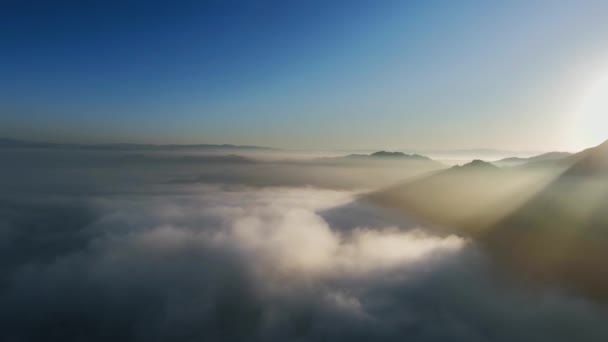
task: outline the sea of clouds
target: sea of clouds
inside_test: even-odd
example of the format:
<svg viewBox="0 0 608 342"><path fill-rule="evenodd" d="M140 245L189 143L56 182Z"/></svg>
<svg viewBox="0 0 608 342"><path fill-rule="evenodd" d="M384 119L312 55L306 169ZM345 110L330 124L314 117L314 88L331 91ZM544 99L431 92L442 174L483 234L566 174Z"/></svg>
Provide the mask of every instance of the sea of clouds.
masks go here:
<svg viewBox="0 0 608 342"><path fill-rule="evenodd" d="M38 192L30 189L1 193L0 197L0 341L430 341L608 341L608 313L604 307L558 289L538 287L510 280L486 258L474 241L438 233L412 221L396 219L386 211L358 199L357 192L306 186L250 186L235 184L181 184L167 183L108 191L104 185L89 179L95 186L73 186L69 179L52 179L53 188Z"/></svg>

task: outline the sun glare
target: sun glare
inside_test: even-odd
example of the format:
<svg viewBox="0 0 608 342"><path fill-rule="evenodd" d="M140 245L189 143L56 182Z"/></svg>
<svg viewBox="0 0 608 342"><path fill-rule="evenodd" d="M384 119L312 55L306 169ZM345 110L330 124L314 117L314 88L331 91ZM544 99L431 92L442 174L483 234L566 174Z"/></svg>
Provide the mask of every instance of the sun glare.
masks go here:
<svg viewBox="0 0 608 342"><path fill-rule="evenodd" d="M608 74L607 74L592 84L585 94L582 102L579 114L579 122L577 123L578 139L579 141L589 147L603 142L608 139Z"/></svg>

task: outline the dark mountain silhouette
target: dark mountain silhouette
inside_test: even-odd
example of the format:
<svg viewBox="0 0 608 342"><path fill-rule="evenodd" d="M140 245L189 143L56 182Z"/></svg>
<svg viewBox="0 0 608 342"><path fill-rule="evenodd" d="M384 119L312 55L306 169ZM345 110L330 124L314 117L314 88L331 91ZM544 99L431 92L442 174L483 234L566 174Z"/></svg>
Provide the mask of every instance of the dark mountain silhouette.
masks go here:
<svg viewBox="0 0 608 342"><path fill-rule="evenodd" d="M370 156L375 157L404 157L408 156L404 153L402 152L391 152L383 151L379 151L371 154Z"/></svg>
<svg viewBox="0 0 608 342"><path fill-rule="evenodd" d="M491 163L476 159L477 160L474 160L469 163L462 165L456 165L452 167L452 170L479 170L483 169L488 170L496 170L499 168Z"/></svg>
<svg viewBox="0 0 608 342"><path fill-rule="evenodd" d="M403 158L413 160L433 160L430 158L417 154L406 154L402 152L395 152L380 151L372 153L368 156L370 157L383 158Z"/></svg>
<svg viewBox="0 0 608 342"><path fill-rule="evenodd" d="M441 165L440 163L428 157L422 155L416 154L406 154L402 152L395 152L380 151L369 154L352 154L345 156L341 157L319 158L325 160L330 160L337 161L344 160L367 161L378 161L382 160L389 161L414 161L429 162Z"/></svg>
<svg viewBox="0 0 608 342"><path fill-rule="evenodd" d="M344 158L350 158L355 159L360 158L364 159L369 158L398 159L419 160L427 160L429 161L433 159L422 155L416 154L406 154L402 152L395 152L379 151L369 154L352 154L342 157L335 157L331 159Z"/></svg>
<svg viewBox="0 0 608 342"><path fill-rule="evenodd" d="M608 275L605 271L605 262L608 258L608 142L568 157L549 169L519 168L494 170L479 162L437 173L369 196L371 200L405 211L431 223L473 238L497 260L517 275L529 280L548 282L608 302Z"/></svg>
<svg viewBox="0 0 608 342"><path fill-rule="evenodd" d="M517 209L490 229L484 239L497 255L516 267L520 267L531 277L554 280L608 302L608 274L604 274L605 262L608 257L608 142L603 144L568 157L565 163L571 164L568 169L556 178Z"/></svg>

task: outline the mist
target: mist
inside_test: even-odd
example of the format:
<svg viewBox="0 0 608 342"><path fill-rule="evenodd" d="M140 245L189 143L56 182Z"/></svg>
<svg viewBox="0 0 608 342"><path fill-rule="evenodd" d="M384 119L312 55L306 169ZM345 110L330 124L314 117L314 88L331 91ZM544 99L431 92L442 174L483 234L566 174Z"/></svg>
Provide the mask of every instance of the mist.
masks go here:
<svg viewBox="0 0 608 342"><path fill-rule="evenodd" d="M461 230L449 230L376 200L369 194L392 183L415 182L438 173L437 163L424 165L396 160L353 160L306 158L261 159L246 152L190 156L153 152L138 154L122 151L40 150L2 150L8 165L0 170L2 190L0 197L0 317L4 323L0 335L4 341L196 341L291 341L352 340L471 341L599 341L608 337L606 308L583 294L563 288L559 283L541 284L525 281L505 271L475 238Z"/></svg>

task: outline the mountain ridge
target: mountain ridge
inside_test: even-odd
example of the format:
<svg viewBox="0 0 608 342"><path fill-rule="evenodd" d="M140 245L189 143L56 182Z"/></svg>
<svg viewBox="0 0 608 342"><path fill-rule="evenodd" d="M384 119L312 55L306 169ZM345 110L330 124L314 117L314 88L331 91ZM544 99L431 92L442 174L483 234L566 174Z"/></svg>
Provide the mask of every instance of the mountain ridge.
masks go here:
<svg viewBox="0 0 608 342"><path fill-rule="evenodd" d="M577 291L589 297L608 302L608 277L598 276L597 270L602 268L608 256L608 142L579 152L546 168L495 168L502 172L485 172L485 167L457 167L371 194L366 199L396 209L442 228L449 234L456 233L472 238L487 250L496 261L505 265L508 270L528 281L551 282L569 290ZM475 165L486 165L477 161Z"/></svg>
<svg viewBox="0 0 608 342"><path fill-rule="evenodd" d="M553 151L530 157L526 158L518 157L510 157L501 159L497 161L492 162L494 165L502 167L522 166L523 165L536 163L549 162L561 160L569 157L573 155L573 153L567 152Z"/></svg>

